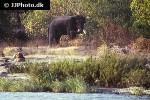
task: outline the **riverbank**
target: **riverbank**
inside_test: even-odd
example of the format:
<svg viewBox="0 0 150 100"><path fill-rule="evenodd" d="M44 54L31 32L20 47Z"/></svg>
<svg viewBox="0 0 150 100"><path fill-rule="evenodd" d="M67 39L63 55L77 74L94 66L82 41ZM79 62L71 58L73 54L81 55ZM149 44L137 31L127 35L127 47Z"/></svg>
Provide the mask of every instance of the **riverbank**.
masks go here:
<svg viewBox="0 0 150 100"><path fill-rule="evenodd" d="M42 87L39 87L39 85L35 83L34 84L31 80L27 79L23 79L15 78L17 79L11 78L1 78L0 83L0 92L27 92L25 93L30 92L45 92L66 93L71 93L67 91L65 92L56 90L56 89L55 87L55 91L43 91ZM137 87L121 88L106 88L91 86L93 87L88 87L85 92L78 91L70 92L73 93L94 93L109 94L121 94L136 95L140 96L145 95L150 96L150 91L149 89L145 89L142 87ZM59 84L54 84L57 85ZM81 88L80 86L79 88Z"/></svg>
<svg viewBox="0 0 150 100"><path fill-rule="evenodd" d="M102 88L94 87L88 90L90 91L87 92L92 93L97 93L112 94L123 94L138 95L149 95L150 97L150 90L149 89L145 89L142 87L136 87L122 88Z"/></svg>
<svg viewBox="0 0 150 100"><path fill-rule="evenodd" d="M5 69L9 72L3 74L0 84L0 91L39 91L64 92L83 93L88 92L91 87L109 87L124 88L132 86L141 86L146 88L149 87L150 71L149 67L147 66L149 63L149 56L145 54L143 55L138 55L134 53L130 54L122 54L122 49L116 53L112 49L108 50L101 48L95 51L89 50L91 51L85 51L89 53L82 53L76 54L80 51L84 52L83 48L69 47L70 48L65 48L59 49L61 48L51 49L45 49L46 53L42 52L43 48L39 49L40 53L35 53L29 54L30 48L29 52L26 48L27 55L25 56L26 62L21 63L15 62ZM112 89L103 89L107 92ZM27 75L25 80L24 76ZM115 93L120 93L119 91ZM93 89L91 90L98 91ZM99 90L102 91L102 89Z"/></svg>

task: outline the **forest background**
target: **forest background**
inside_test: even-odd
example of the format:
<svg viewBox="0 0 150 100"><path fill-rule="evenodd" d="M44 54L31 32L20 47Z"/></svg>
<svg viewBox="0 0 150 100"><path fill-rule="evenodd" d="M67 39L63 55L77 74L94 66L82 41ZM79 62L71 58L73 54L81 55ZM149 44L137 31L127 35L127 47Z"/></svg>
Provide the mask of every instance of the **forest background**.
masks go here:
<svg viewBox="0 0 150 100"><path fill-rule="evenodd" d="M85 31L86 30L88 34L86 38L95 40L94 44L99 47L100 41L102 41L108 45L113 42L116 45L123 46L128 45L138 40L137 44L142 45L149 50L150 26L150 1L148 0L51 0L50 3L50 10L1 10L0 13L0 42L6 44L10 46L14 46L18 45L18 41L37 41L35 40L41 41L43 41L37 44L42 45L48 45L48 27L51 21L56 18L62 16L71 15L75 15L80 14L86 17ZM17 35L19 31L22 31L21 36Z"/></svg>

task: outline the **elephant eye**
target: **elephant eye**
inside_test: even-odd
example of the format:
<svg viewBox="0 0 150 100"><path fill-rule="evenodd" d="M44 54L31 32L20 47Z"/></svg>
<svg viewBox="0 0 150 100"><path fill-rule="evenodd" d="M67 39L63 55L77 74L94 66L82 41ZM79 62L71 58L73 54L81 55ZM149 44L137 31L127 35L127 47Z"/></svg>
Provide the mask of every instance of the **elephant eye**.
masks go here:
<svg viewBox="0 0 150 100"><path fill-rule="evenodd" d="M84 24L86 22L82 19L79 19L75 21L79 24Z"/></svg>
<svg viewBox="0 0 150 100"><path fill-rule="evenodd" d="M79 20L76 21L79 23L83 22L79 19Z"/></svg>
<svg viewBox="0 0 150 100"><path fill-rule="evenodd" d="M81 21L79 22L84 24L85 23L84 20L79 20Z"/></svg>

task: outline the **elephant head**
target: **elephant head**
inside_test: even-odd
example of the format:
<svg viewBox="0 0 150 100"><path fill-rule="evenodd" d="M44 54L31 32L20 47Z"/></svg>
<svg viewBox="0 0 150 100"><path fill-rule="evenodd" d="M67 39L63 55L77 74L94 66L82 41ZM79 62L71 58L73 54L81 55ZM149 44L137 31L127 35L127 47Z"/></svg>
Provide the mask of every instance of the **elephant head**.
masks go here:
<svg viewBox="0 0 150 100"><path fill-rule="evenodd" d="M75 17L74 15L75 24L76 22L77 33L82 33L84 29L85 19L86 18L80 15L76 15Z"/></svg>

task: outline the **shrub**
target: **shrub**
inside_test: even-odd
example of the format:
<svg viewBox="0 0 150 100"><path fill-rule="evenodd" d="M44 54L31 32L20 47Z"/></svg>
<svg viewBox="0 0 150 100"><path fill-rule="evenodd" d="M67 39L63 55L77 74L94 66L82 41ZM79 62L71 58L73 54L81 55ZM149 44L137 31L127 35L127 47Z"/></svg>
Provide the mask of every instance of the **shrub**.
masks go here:
<svg viewBox="0 0 150 100"><path fill-rule="evenodd" d="M128 73L127 74L125 78L124 79L125 82L129 84L126 84L130 87L131 86L144 86L149 85L150 81L149 82L150 76L150 72L145 69L139 69L135 70L132 70Z"/></svg>
<svg viewBox="0 0 150 100"><path fill-rule="evenodd" d="M52 91L57 92L64 92L65 90L64 91L65 86L64 88L64 82L62 80L62 82L58 80L54 81L53 81L50 86L52 90Z"/></svg>
<svg viewBox="0 0 150 100"><path fill-rule="evenodd" d="M109 51L105 53L103 57L99 59L99 58L90 57L85 60L86 61L70 60L68 59L56 61L51 63L46 62L36 63L25 63L21 66L26 66L23 68L28 68L22 70L30 75L33 82L38 84L42 89L44 91L65 92L63 91L72 92L79 92L84 90L85 88L84 84L91 86L96 86L115 87L119 87L138 86L150 87L149 80L150 76L150 72L149 68L145 66L147 59L144 58L146 57L139 57L134 55L122 57L110 51L109 53ZM79 83L80 85L83 89L79 90L77 89L73 89L73 87L79 88L78 85Z"/></svg>
<svg viewBox="0 0 150 100"><path fill-rule="evenodd" d="M12 64L8 67L10 68L7 68L7 71L12 74L15 73L26 73L28 70L28 68L24 66L22 65L24 64L18 65Z"/></svg>
<svg viewBox="0 0 150 100"><path fill-rule="evenodd" d="M110 51L107 55L107 53L103 55L105 56L100 60L100 82L101 82L100 84L105 86L107 87L112 86L116 86L118 82L120 82L121 75L120 70L122 70L118 67L120 67L119 64L121 61L122 60L118 59L117 55L111 52Z"/></svg>
<svg viewBox="0 0 150 100"><path fill-rule="evenodd" d="M52 91L57 92L69 92L74 93L72 92L77 93L82 93L86 92L87 86L83 79L82 79L78 77L69 77L67 78L63 81L58 81L60 80L53 81L51 85L50 84Z"/></svg>
<svg viewBox="0 0 150 100"><path fill-rule="evenodd" d="M16 79L14 80L5 78L1 78L0 81L0 91L6 91L7 93L7 91L11 92L9 91L14 92L30 92L37 91L41 91L41 89L39 85L35 83L34 83L30 80L24 80Z"/></svg>
<svg viewBox="0 0 150 100"><path fill-rule="evenodd" d="M78 77L68 77L65 81L64 83L65 87L65 91L73 93L82 93L86 92L87 87L84 81L85 80L83 80Z"/></svg>
<svg viewBox="0 0 150 100"><path fill-rule="evenodd" d="M17 52L15 51L11 48L7 47L3 49L3 52L5 56L11 56Z"/></svg>

